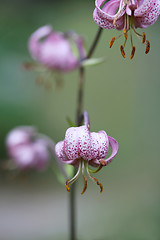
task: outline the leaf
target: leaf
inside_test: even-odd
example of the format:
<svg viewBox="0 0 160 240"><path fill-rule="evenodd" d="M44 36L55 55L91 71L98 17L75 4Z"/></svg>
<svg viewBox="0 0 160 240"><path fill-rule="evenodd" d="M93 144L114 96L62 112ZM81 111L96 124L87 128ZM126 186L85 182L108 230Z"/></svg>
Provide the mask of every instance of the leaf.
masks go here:
<svg viewBox="0 0 160 240"><path fill-rule="evenodd" d="M105 62L106 60L106 58L104 57L100 57L102 58L95 58L83 60L81 63L81 65L85 67L90 66L94 66Z"/></svg>
<svg viewBox="0 0 160 240"><path fill-rule="evenodd" d="M66 117L67 122L70 127L76 127L76 124L68 117Z"/></svg>

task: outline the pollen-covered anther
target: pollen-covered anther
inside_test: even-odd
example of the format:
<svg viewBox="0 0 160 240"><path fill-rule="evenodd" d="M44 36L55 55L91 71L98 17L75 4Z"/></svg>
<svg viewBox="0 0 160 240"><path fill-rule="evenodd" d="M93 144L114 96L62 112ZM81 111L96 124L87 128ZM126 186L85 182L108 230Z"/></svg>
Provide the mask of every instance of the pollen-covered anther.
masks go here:
<svg viewBox="0 0 160 240"><path fill-rule="evenodd" d="M115 37L113 37L110 42L109 47L110 48L111 48L115 40Z"/></svg>
<svg viewBox="0 0 160 240"><path fill-rule="evenodd" d="M124 59L126 57L123 45L121 45L120 48L121 53Z"/></svg>
<svg viewBox="0 0 160 240"><path fill-rule="evenodd" d="M103 187L101 183L94 177L92 175L92 177L96 182L97 184L100 188L100 193L104 192L103 191Z"/></svg>
<svg viewBox="0 0 160 240"><path fill-rule="evenodd" d="M135 46L133 46L132 49L131 56L130 54L130 58L131 60L134 56L135 52Z"/></svg>
<svg viewBox="0 0 160 240"><path fill-rule="evenodd" d="M87 186L87 177L85 176L83 176L84 180L84 187L82 192L80 193L83 194L84 194L85 190L86 192Z"/></svg>
<svg viewBox="0 0 160 240"><path fill-rule="evenodd" d="M65 184L67 191L70 192L69 183L69 179L68 179Z"/></svg>
<svg viewBox="0 0 160 240"><path fill-rule="evenodd" d="M150 50L150 43L147 39L146 41L146 47L145 54L149 54L148 53Z"/></svg>
<svg viewBox="0 0 160 240"><path fill-rule="evenodd" d="M128 37L126 29L124 27L124 31L123 29L125 39L127 40Z"/></svg>
<svg viewBox="0 0 160 240"><path fill-rule="evenodd" d="M146 39L146 34L147 33L143 32L142 37L142 43L145 43Z"/></svg>

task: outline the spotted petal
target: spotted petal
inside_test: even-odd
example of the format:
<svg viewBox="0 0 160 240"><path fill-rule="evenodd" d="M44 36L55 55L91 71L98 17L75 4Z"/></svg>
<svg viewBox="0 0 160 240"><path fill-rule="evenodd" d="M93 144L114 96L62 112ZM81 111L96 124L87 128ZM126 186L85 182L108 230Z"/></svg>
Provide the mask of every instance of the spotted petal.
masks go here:
<svg viewBox="0 0 160 240"><path fill-rule="evenodd" d="M116 17L117 13L117 9L122 9L123 7L122 5L124 4L123 0L111 0L106 3L105 2L107 1L103 0L96 0L95 3L96 7L93 14L94 21L101 27L107 29L113 29L116 27L113 25L113 21ZM118 17L116 23L118 27L116 28L119 29L123 29L124 21L123 16L125 12L125 9L118 14ZM101 7L104 3L104 5L101 9Z"/></svg>
<svg viewBox="0 0 160 240"><path fill-rule="evenodd" d="M99 131L98 133L94 132L93 132L89 135L91 135L91 149L92 159L100 159L105 158L108 152L109 142L108 137L105 131Z"/></svg>
<svg viewBox="0 0 160 240"><path fill-rule="evenodd" d="M158 0L144 0L142 4L136 9L134 13L135 19L135 27L145 28L149 26L150 25L154 24L157 20L160 13L160 1Z"/></svg>
<svg viewBox="0 0 160 240"><path fill-rule="evenodd" d="M75 161L73 160L69 160L66 155L64 151L64 141L62 141L58 142L55 146L55 152L57 156L63 163L71 164Z"/></svg>
<svg viewBox="0 0 160 240"><path fill-rule="evenodd" d="M110 163L117 154L119 149L119 146L117 141L113 138L109 136L108 137L109 141L109 145L111 148L112 152L110 156L106 159L104 160L106 163L106 165ZM100 163L97 159L92 161L91 161L88 163L92 166L97 167Z"/></svg>

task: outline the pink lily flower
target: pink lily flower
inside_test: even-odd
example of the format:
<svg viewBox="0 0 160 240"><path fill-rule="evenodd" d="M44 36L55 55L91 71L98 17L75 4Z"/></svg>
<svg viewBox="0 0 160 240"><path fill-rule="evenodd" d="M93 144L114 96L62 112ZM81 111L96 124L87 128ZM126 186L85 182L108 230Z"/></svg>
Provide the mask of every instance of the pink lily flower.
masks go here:
<svg viewBox="0 0 160 240"><path fill-rule="evenodd" d="M53 31L52 27L48 25L41 27L32 34L29 40L28 46L29 48L30 53L34 60L35 60L49 69L60 72L67 72L71 71L76 68L80 65L80 61L85 57L85 51L84 46L83 39L75 33L71 32L66 33L66 34L59 32L57 32Z"/></svg>
<svg viewBox="0 0 160 240"><path fill-rule="evenodd" d="M99 131L98 133L94 132L90 132L90 126L87 112L84 112L84 121L85 125L78 127L72 127L67 130L65 136L64 140L57 143L55 147L55 152L57 156L63 163L70 164L79 168L76 174L70 181L69 178L66 182L66 186L68 193L70 190L69 185L75 182L79 175L82 169L82 173L84 180L84 188L81 194L83 194L87 187L87 178L84 173L85 167L89 177L96 183L100 186L100 192L104 191L101 183L97 179L90 174L95 173L99 171L102 167L108 165L113 159L117 155L119 146L117 141L113 138L107 135L105 131ZM108 153L109 147L110 147L112 151L111 155L107 159L106 157ZM94 171L89 168L89 165L94 166L92 167L99 167Z"/></svg>
<svg viewBox="0 0 160 240"><path fill-rule="evenodd" d="M147 54L150 49L150 42L146 39L146 35L144 32L141 34L136 31L136 28L146 28L156 22L160 13L160 0L112 0L108 1L104 0L96 0L95 3L96 7L93 14L93 17L96 24L105 29L112 29L123 30L122 34L116 38L115 36L111 39L109 47L111 48L115 40L123 35L125 40L123 45L119 46L123 57L126 57L124 49L128 37L128 33L130 29L130 34L132 50L130 57L131 60L134 56L135 50L135 46L133 46L132 33L132 29L136 35L141 41L141 42L146 44L145 54Z"/></svg>
<svg viewBox="0 0 160 240"><path fill-rule="evenodd" d="M48 147L48 143L45 139L41 138L37 138L37 134L34 128L32 127L26 126L22 126L16 128L9 132L9 133L6 138L6 145L8 153L17 168L22 169L33 169L42 170L46 168L50 159Z"/></svg>

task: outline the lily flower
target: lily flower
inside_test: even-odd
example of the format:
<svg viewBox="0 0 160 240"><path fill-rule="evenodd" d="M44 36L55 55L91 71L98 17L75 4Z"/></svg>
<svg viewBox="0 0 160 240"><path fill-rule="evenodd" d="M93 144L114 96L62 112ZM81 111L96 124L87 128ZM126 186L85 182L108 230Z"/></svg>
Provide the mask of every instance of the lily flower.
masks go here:
<svg viewBox="0 0 160 240"><path fill-rule="evenodd" d="M7 151L12 160L16 167L16 168L23 169L33 169L42 170L46 168L48 164L50 158L49 155L48 142L43 138L42 137L38 138L36 133L35 128L27 126L22 126L14 129L9 132L6 138L6 143Z"/></svg>
<svg viewBox="0 0 160 240"><path fill-rule="evenodd" d="M57 143L55 147L55 152L57 156L63 163L70 164L78 168L77 172L74 177L70 181L69 178L66 182L66 186L68 193L70 190L69 186L74 183L77 179L82 170L82 174L84 181L84 187L81 193L82 195L86 191L87 187L87 178L85 175L85 168L88 175L100 188L100 192L104 191L101 183L97 179L90 174L95 173L99 171L102 167L108 165L113 159L117 155L119 146L117 141L113 138L107 135L105 131L99 131L98 133L94 132L90 132L90 126L89 122L88 113L84 111L84 125L79 127L72 127L67 130L65 136L64 140ZM109 147L110 147L112 151L111 155L107 159L106 157L108 153ZM95 171L89 168L89 165L93 167L98 167Z"/></svg>
<svg viewBox="0 0 160 240"><path fill-rule="evenodd" d="M141 41L142 43L146 45L145 53L147 54L150 49L150 42L146 38L146 33L144 32L141 34L136 31L136 28L146 28L156 22L160 13L160 0L108 0L110 1L102 0L96 0L95 3L96 7L93 14L93 17L96 24L105 29L115 29L124 31L117 37L114 37L111 39L109 47L111 48L115 40L124 35L124 44L120 46L121 53L124 58L126 57L124 49L128 38L128 34L130 30L130 37L132 49L130 59L132 59L134 55L135 51L135 46L133 45L132 34L132 30Z"/></svg>
<svg viewBox="0 0 160 240"><path fill-rule="evenodd" d="M50 25L46 25L46 26L41 27L32 34L29 40L28 46L29 48L30 53L34 60L35 60L46 67L47 68L56 71L63 72L67 72L71 71L76 68L80 65L80 61L85 57L85 51L84 46L83 39L75 33L73 32L64 33L53 31L52 27Z"/></svg>

